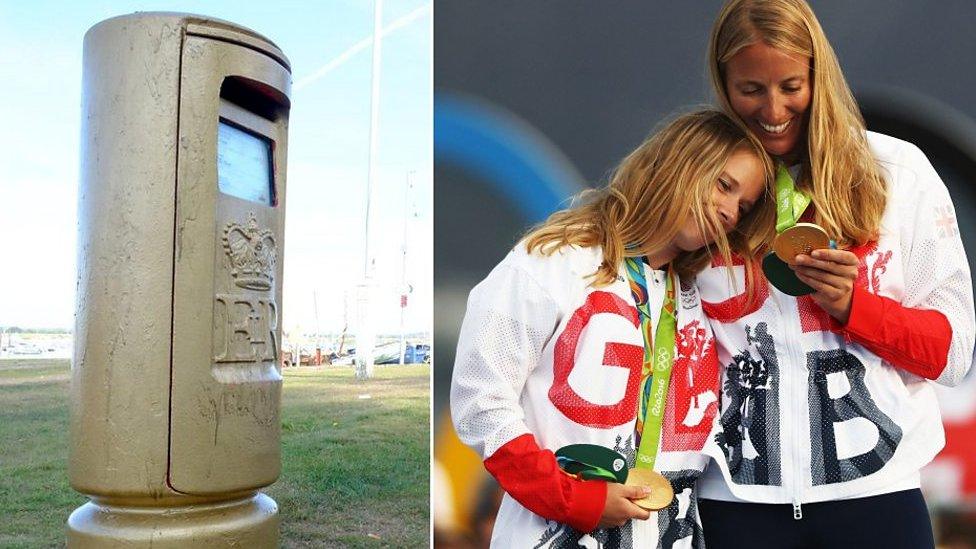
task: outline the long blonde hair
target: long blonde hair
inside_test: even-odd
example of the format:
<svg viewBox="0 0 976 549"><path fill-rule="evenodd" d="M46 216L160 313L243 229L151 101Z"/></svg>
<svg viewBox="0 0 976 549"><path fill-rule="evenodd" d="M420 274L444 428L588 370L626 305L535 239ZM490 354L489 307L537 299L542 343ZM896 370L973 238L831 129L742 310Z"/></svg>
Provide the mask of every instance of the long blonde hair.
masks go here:
<svg viewBox="0 0 976 549"><path fill-rule="evenodd" d="M694 252L681 254L671 263L679 275L691 275L706 267L713 252L721 253L729 266L732 252L752 257L766 238L761 228L773 226L774 213L771 200L761 199L740 222L736 230L727 237L711 205L713 191L728 159L739 147L749 150L763 162L767 190L772 176L771 164L760 143L724 114L716 110L699 110L676 118L646 140L623 160L613 172L608 187L582 192L575 207L557 212L525 237L526 249L547 255L564 245L587 247L599 246L603 253L603 262L592 276L594 286L604 286L615 280L619 263L626 257L638 257L663 248L671 242L691 214L705 238L715 244Z"/></svg>
<svg viewBox="0 0 976 549"><path fill-rule="evenodd" d="M809 112L805 154L798 187L811 195L815 210L814 220L843 245L862 244L877 237L886 202L886 184L867 143L863 118L842 73L836 57L815 15L804 0L728 0L713 26L709 51L709 63L712 82L721 107L745 127L745 122L732 110L725 81L725 64L744 47L760 42L779 50L803 56L811 61L812 98Z"/></svg>

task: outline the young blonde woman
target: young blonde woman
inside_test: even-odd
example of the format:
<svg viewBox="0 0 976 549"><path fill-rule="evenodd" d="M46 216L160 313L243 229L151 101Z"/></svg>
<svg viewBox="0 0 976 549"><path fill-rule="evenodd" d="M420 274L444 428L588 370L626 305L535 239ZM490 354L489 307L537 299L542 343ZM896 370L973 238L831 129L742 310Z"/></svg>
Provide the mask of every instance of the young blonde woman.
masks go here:
<svg viewBox="0 0 976 549"><path fill-rule="evenodd" d="M607 188L584 195L581 205L556 213L534 230L471 292L460 335L451 391L452 420L461 439L476 450L506 493L494 526L491 546L500 547L701 547L702 539L692 490L707 460L701 452L717 411L718 367L697 292L686 280L707 264L712 253L752 255L761 239L749 241L741 234L754 234L772 222L772 207L763 197L772 167L757 141L725 115L716 111L702 111L677 118L623 159ZM605 472L612 476L635 467L660 473L676 495L653 513L632 501L662 492L567 474L565 449L578 444L594 445L620 456L605 463ZM651 376L648 357L662 354ZM656 379L665 391L651 390Z"/></svg>
<svg viewBox="0 0 976 549"><path fill-rule="evenodd" d="M722 108L750 130L777 162L777 232L804 223L818 224L837 245L797 256L787 264L806 290L782 292L771 285L759 284L757 300L746 300L728 281L721 259L697 278L724 370L721 409L709 452L714 458L700 484L700 509L708 547L830 547L932 548L934 539L919 485L919 470L943 448L944 433L932 383L956 385L968 371L973 357L974 317L970 273L948 191L922 152L911 143L867 131L834 54L813 12L803 0L732 0L726 3L714 24L710 49L711 76Z"/></svg>

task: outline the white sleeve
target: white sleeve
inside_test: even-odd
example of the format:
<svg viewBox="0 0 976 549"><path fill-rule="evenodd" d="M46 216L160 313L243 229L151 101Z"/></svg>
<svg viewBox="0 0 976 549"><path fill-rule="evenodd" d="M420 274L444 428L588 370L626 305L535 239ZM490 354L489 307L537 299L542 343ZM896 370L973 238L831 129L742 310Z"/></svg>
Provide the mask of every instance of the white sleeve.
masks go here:
<svg viewBox="0 0 976 549"><path fill-rule="evenodd" d="M525 424L520 399L527 378L538 363L543 349L554 333L559 321L559 308L547 292L524 270L502 263L471 291L460 333L453 373L450 399L452 419L459 438L486 459L507 442L530 431Z"/></svg>
<svg viewBox="0 0 976 549"><path fill-rule="evenodd" d="M907 307L935 310L944 314L953 330L945 368L935 381L943 385L952 386L959 384L970 369L973 359L976 334L972 283L969 264L960 236L954 207L946 186L922 151L913 145L907 144L908 150L903 154L908 168L901 170L905 177L911 177L914 171L914 184L911 189L901 188L895 192L906 192L914 198L902 204L902 251L904 260L905 288L902 304Z"/></svg>

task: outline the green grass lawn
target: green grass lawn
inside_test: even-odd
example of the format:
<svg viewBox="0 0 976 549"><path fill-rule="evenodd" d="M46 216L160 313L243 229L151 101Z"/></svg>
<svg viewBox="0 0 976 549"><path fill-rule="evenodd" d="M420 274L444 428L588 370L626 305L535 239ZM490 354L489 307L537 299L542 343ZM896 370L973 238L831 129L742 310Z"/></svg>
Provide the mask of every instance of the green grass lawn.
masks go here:
<svg viewBox="0 0 976 549"><path fill-rule="evenodd" d="M281 518L281 538L283 547L426 547L428 543L429 421L429 366L378 366L373 380L358 383L349 367L294 368L286 370L282 419L282 474L277 483L264 491L278 502ZM86 500L70 488L66 479L69 365L67 360L23 360L5 359L0 362L0 547L62 547L63 529L68 514Z"/></svg>

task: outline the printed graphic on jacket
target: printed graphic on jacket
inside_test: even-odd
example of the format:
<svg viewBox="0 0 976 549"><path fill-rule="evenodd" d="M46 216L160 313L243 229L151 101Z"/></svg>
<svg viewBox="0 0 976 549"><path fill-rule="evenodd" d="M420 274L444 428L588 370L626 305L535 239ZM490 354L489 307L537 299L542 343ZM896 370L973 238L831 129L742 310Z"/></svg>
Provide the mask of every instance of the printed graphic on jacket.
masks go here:
<svg viewBox="0 0 976 549"><path fill-rule="evenodd" d="M843 349L810 352L807 356L807 366L809 370L808 399L810 406L810 420L813 484L818 485L850 481L876 472L892 457L902 437L902 430L874 402L864 382L865 367L857 358ZM872 438L864 435L863 419L869 421L877 429L877 443L866 452L851 455L858 443ZM838 438L847 443L840 445ZM830 393L841 393L837 397Z"/></svg>
<svg viewBox="0 0 976 549"><path fill-rule="evenodd" d="M733 357L733 362L727 368L723 394L730 401L720 420L722 430L716 436L716 442L725 455L732 478L737 484L764 485L781 485L779 429L779 411L778 390L780 374L772 336L767 331L767 323L761 322L754 328L748 325L745 329L748 347Z"/></svg>
<svg viewBox="0 0 976 549"><path fill-rule="evenodd" d="M676 472L664 472L664 476L670 481L675 493L675 501L668 507L658 512L659 549L671 549L678 541L688 537L692 537L690 548L699 549L705 549L704 535L698 519L696 479L701 475L701 471L690 469Z"/></svg>
<svg viewBox="0 0 976 549"><path fill-rule="evenodd" d="M612 314L625 318L637 331L639 324L637 309L612 292L594 291L587 295L585 303L573 313L555 344L553 364L553 383L548 392L549 399L555 407L574 423L591 427L605 428L623 425L633 421L635 417L644 352L642 346L610 341L605 343L602 365L611 368L624 368L628 370L626 386L619 401L609 404L599 404L591 402L577 392L569 382L570 375L577 366L577 351L582 335L594 316L601 314Z"/></svg>
<svg viewBox="0 0 976 549"><path fill-rule="evenodd" d="M639 322L637 310L614 293L593 290L587 297L585 303L575 311L558 337L554 348L553 381L548 393L550 401L566 418L580 425L602 428L620 426L634 421L644 352L642 346L612 341L605 342L602 366L628 369L627 382L620 399L616 402L597 404L580 395L569 383L570 376L577 365L577 351L584 331L597 314L613 314L625 319L638 330ZM681 326L676 336L676 355L665 410L662 451L698 451L703 447L718 409L718 361L713 339L707 337L707 331L700 320L694 320Z"/></svg>
<svg viewBox="0 0 976 549"><path fill-rule="evenodd" d="M677 335L677 352L674 363L665 410L662 451L698 451L704 446L718 409L719 375L717 356L713 338L707 338L707 332L697 319L680 329Z"/></svg>

